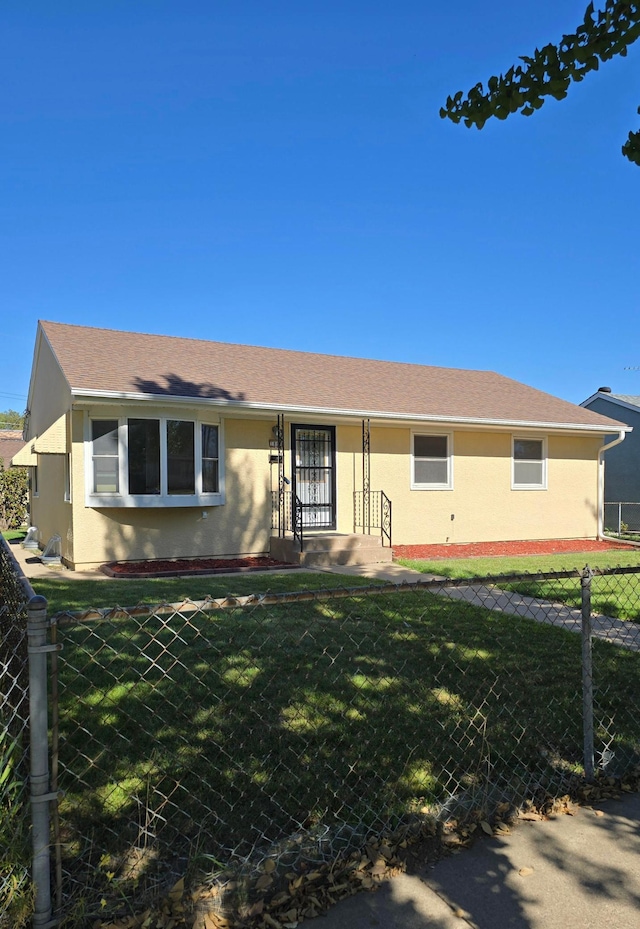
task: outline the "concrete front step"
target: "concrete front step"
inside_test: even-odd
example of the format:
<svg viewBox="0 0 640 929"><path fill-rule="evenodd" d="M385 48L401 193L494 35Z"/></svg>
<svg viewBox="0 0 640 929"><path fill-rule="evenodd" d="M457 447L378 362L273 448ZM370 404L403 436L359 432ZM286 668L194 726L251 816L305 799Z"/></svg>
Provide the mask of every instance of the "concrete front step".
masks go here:
<svg viewBox="0 0 640 929"><path fill-rule="evenodd" d="M382 546L381 538L377 536L325 532L304 535L304 552L299 551L299 544L290 537L285 538L271 537L270 556L289 563L310 566L350 565L380 563L390 563L392 559L392 549Z"/></svg>

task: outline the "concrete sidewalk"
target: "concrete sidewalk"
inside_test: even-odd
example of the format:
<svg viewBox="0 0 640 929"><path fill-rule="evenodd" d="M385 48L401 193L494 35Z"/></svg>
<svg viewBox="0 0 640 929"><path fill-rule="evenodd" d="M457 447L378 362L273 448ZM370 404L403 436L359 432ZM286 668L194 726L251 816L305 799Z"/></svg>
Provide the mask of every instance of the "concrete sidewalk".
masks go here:
<svg viewBox="0 0 640 929"><path fill-rule="evenodd" d="M11 553L20 567L24 575L30 582L34 579L42 578L63 577L75 580L107 580L106 576L100 570L71 572L63 564L54 564L46 565L42 563L39 552L23 548L22 544L17 541L8 542Z"/></svg>
<svg viewBox="0 0 640 929"><path fill-rule="evenodd" d="M640 925L640 794L625 794L621 800L604 802L596 809L576 806L576 816L564 815L538 822L519 821L508 835L480 838L471 849L465 849L414 875L401 875L381 884L379 891L360 894L339 903L322 918L304 921L301 925L323 929L487 929L637 929Z"/></svg>
<svg viewBox="0 0 640 929"><path fill-rule="evenodd" d="M504 591L497 587L470 583L456 586L447 586L445 578L417 572L395 563L379 564L352 566L334 566L323 569L328 572L346 575L367 577L399 584L408 584L434 580L444 581L442 586L429 587L432 593L454 600L462 600L473 605L518 618L525 618L562 628L581 635L582 623L581 611L562 604L509 591ZM640 651L640 631L637 624L595 613L592 616L592 633L594 637L631 650Z"/></svg>

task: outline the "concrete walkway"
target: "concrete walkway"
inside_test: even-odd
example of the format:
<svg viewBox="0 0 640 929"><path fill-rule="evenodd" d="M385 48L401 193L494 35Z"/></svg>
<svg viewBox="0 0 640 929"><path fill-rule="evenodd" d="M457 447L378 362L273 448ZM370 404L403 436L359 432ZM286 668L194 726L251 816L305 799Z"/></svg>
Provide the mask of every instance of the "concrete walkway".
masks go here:
<svg viewBox="0 0 640 929"><path fill-rule="evenodd" d="M61 564L54 564L46 565L42 563L38 552L26 549L17 541L11 541L9 545L10 550L25 576L30 582L34 579L42 578L61 577L80 580L107 580L106 576L98 570L92 571L71 571Z"/></svg>
<svg viewBox="0 0 640 929"><path fill-rule="evenodd" d="M545 600L521 595L515 592L505 592L496 587L472 586L432 588L432 591L453 599L457 599L511 616L526 618L563 628L581 635L582 625L581 611L561 604L555 604ZM594 637L631 650L640 651L640 628L636 623L592 613L592 633Z"/></svg>
<svg viewBox="0 0 640 929"><path fill-rule="evenodd" d="M323 929L515 929L637 929L640 924L640 794L626 794L621 801L606 801L597 809L576 807L575 816L563 815L540 822L519 821L508 835L479 839L475 845L411 876L403 874L381 884L379 891L361 894L339 903L319 919L303 921L302 926Z"/></svg>
<svg viewBox="0 0 640 929"><path fill-rule="evenodd" d="M563 628L581 635L582 624L581 611L561 604L483 585L447 586L444 578L411 570L396 563L353 566L334 566L322 570L345 575L368 577L400 584L415 584L420 582L436 580L445 582L442 586L429 587L431 592L454 600L459 600L510 616L529 619ZM635 623L598 614L592 614L592 633L594 637L631 650L640 651L640 627Z"/></svg>

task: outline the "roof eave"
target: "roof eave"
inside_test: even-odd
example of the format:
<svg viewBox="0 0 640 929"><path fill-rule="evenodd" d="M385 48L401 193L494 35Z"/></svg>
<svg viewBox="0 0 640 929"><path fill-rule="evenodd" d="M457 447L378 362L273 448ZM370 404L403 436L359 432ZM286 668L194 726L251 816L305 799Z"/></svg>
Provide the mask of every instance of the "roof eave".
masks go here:
<svg viewBox="0 0 640 929"><path fill-rule="evenodd" d="M640 411L640 406L636 404L633 404L607 392L602 392L598 391L580 403L580 406L587 408L587 405L598 399L605 400L611 403L626 409L628 409L636 413Z"/></svg>
<svg viewBox="0 0 640 929"><path fill-rule="evenodd" d="M162 404L216 407L244 411L266 412L364 418L387 421L416 422L483 427L529 429L541 429L559 431L583 432L607 435L620 430L631 433L632 427L612 422L607 424L564 423L545 421L453 416L402 412L303 406L299 405L262 403L201 397L177 396L173 395L78 389L72 389L72 397L75 403L102 401L107 402L138 401L151 401L158 405Z"/></svg>

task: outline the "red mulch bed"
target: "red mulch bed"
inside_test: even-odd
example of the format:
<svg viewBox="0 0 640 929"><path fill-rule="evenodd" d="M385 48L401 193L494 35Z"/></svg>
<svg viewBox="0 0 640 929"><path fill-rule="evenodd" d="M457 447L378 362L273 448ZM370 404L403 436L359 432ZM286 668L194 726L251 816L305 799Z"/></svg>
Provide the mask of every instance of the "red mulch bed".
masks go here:
<svg viewBox="0 0 640 929"><path fill-rule="evenodd" d="M410 545L393 546L394 559L434 560L473 557L500 556L511 556L549 554L574 553L614 550L628 550L635 547L624 543L590 540L544 540L542 541L517 541L462 544Z"/></svg>
<svg viewBox="0 0 640 929"><path fill-rule="evenodd" d="M231 559L217 559L211 558L193 559L152 560L140 562L113 562L101 566L100 570L109 577L122 579L135 578L175 577L186 575L205 575L250 572L296 568L297 565L282 562L266 557L247 557Z"/></svg>

